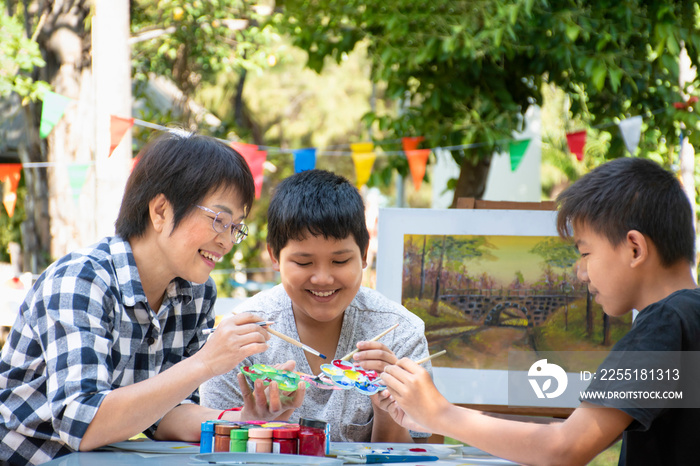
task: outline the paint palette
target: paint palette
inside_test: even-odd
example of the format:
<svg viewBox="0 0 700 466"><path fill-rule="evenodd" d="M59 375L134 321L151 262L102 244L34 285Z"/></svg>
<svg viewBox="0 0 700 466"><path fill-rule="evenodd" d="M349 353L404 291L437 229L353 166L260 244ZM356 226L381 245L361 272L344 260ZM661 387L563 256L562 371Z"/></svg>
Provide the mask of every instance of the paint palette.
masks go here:
<svg viewBox="0 0 700 466"><path fill-rule="evenodd" d="M297 390L298 384L303 381L308 384L308 380L303 380L300 374L295 372L285 370L262 364L254 364L251 366L243 366L240 370L244 375L254 382L255 380L262 379L266 386L273 382L277 382L280 389L284 391L293 391Z"/></svg>
<svg viewBox="0 0 700 466"><path fill-rule="evenodd" d="M364 394L372 395L386 388L385 386L377 381L378 375L376 371L362 369L362 367L351 362L337 359L328 364L321 365L322 374L321 379L329 381L336 386L342 389L355 389Z"/></svg>

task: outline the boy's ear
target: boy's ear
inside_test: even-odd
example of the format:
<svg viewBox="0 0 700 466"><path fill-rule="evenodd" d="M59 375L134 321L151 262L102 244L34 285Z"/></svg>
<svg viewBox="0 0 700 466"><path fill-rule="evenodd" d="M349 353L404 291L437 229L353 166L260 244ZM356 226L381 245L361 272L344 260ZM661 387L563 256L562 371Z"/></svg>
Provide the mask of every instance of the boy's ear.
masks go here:
<svg viewBox="0 0 700 466"><path fill-rule="evenodd" d="M362 255L362 267L364 270L367 266L367 259L369 244L365 249L363 254Z"/></svg>
<svg viewBox="0 0 700 466"><path fill-rule="evenodd" d="M149 202L149 214L153 227L156 232L162 232L168 223L168 219L170 204L164 194L160 193Z"/></svg>
<svg viewBox="0 0 700 466"><path fill-rule="evenodd" d="M267 250L273 265L273 270L278 272L280 271L280 267L278 258L276 258L269 244L267 244Z"/></svg>
<svg viewBox="0 0 700 466"><path fill-rule="evenodd" d="M626 239L628 249L629 247L632 253L631 267L636 267L646 261L649 255L649 244L646 237L640 232L636 230L629 230Z"/></svg>

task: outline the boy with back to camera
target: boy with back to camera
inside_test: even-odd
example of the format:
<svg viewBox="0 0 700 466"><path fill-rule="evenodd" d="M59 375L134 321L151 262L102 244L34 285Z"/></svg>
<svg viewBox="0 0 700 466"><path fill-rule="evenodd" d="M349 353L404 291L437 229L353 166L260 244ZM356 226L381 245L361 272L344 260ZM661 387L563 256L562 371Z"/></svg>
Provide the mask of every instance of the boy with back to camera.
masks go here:
<svg viewBox="0 0 700 466"><path fill-rule="evenodd" d="M270 348L264 353L246 358L241 365L286 363L285 368L295 367L300 373L319 374L321 365L342 357L357 348L354 360L367 370L381 371L385 365L395 363L398 357L420 359L428 355L423 322L408 310L373 290L361 286L369 240L363 201L357 189L344 178L324 170L308 170L281 181L269 204L267 248L275 270L279 271L282 283L245 301L235 310L249 310L274 324L275 329L311 347L328 357L326 361L274 337L268 341ZM389 415L377 405L377 395L368 396L355 390L326 390L309 386L302 405L289 418L296 422L300 417L325 420L331 424L331 441L412 442L411 434L393 421ZM245 404L266 404L266 399L241 396L241 389L248 391L244 376L235 370L207 382L201 388L202 404L219 409ZM397 328L377 341L367 341L398 322ZM417 437L427 436L416 432Z"/></svg>
<svg viewBox="0 0 700 466"><path fill-rule="evenodd" d="M700 348L700 295L691 272L695 262L695 234L690 204L677 179L653 161L635 158L622 158L604 164L583 177L559 196L558 231L564 239L572 236L580 255L578 275L607 315L620 316L635 309L640 310L631 329L614 347L600 368L625 369L625 363L644 369L645 361L639 356L680 354L692 361L677 367L681 382L669 377L661 381L668 387L679 389L689 398L697 391L697 365L691 360ZM554 424L539 424L496 418L480 412L452 405L440 395L425 371L413 362L403 359L395 365L387 366L382 377L388 387L387 393L381 395L383 405L399 423L408 427L436 432L462 441L500 457L527 464L585 464L623 434L620 464L641 465L682 465L698 463L700 411L695 401L691 407L668 407L657 401L635 399L625 402L611 398L583 401L566 421ZM600 377L592 381L584 394L614 390L630 393L646 391L653 381L634 376L630 370L630 380L602 381Z"/></svg>
<svg viewBox="0 0 700 466"><path fill-rule="evenodd" d="M254 195L253 179L245 160L230 147L211 137L180 131L162 132L145 146L128 180L116 224L116 234L93 245L68 254L48 267L27 294L0 357L0 464L39 464L75 451L87 451L146 432L149 437L161 440L199 441L201 422L219 417L220 411L200 406L197 388L205 379L230 371L246 356L265 350L269 335L257 323L260 319L250 314L239 315L220 326L216 333L207 339L202 332L213 325L216 288L210 274L217 262L248 234L243 221L250 210ZM288 397L282 403L274 386L268 408L272 417L297 401Z"/></svg>

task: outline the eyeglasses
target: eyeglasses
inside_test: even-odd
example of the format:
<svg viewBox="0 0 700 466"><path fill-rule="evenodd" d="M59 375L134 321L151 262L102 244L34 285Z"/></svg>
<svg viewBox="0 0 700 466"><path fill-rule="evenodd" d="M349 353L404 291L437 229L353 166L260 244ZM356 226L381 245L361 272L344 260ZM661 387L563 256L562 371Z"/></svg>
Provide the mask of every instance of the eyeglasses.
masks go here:
<svg viewBox="0 0 700 466"><path fill-rule="evenodd" d="M235 224L230 213L222 211L218 213L206 207L199 205L194 206L214 215L212 226L217 233L222 233L226 231L230 228L231 234L231 239L234 244L238 244L246 238L248 234L248 227L243 223Z"/></svg>

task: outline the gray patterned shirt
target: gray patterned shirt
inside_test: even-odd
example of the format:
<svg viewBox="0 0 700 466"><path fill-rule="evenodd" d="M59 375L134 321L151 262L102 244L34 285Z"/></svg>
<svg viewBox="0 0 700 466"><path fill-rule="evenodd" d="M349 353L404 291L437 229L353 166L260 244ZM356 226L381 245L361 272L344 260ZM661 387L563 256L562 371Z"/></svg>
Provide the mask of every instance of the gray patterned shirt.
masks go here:
<svg viewBox="0 0 700 466"><path fill-rule="evenodd" d="M378 292L362 286L345 312L339 342L334 356L328 355L329 359L338 359L356 349L356 342L369 340L397 322L400 326L380 339L399 358L406 357L415 360L428 356L428 350L423 321L402 306L388 299ZM372 430L373 410L369 397L355 390L326 390L309 386L302 406L292 414L290 421L298 422L299 418L309 418L323 420L331 424L331 441L370 442ZM269 350L246 359L233 371L205 382L200 388L202 405L217 409L225 409L243 405L236 376L242 366L260 364L272 365L292 360L296 361L296 371L311 373L305 352L301 349L273 336L268 342ZM236 308L236 312L251 311L267 320L275 322L274 329L295 339L299 339L290 299L281 284L249 298ZM412 432L413 437L430 436L426 434ZM424 367L431 369L427 362Z"/></svg>

